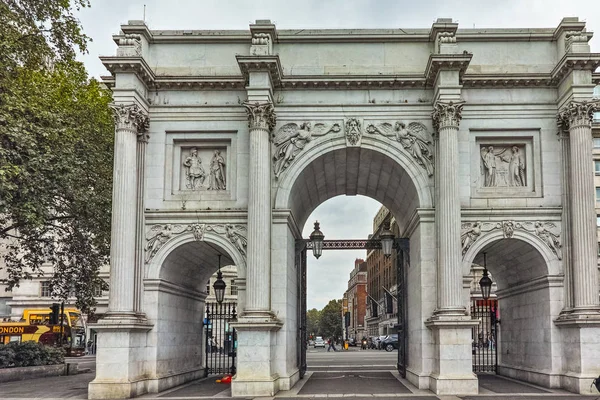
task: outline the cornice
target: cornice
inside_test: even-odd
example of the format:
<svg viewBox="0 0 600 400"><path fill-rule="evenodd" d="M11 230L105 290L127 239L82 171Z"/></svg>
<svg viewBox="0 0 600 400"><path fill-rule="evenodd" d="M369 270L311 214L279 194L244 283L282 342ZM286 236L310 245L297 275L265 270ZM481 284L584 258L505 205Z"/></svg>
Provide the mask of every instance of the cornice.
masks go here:
<svg viewBox="0 0 600 400"><path fill-rule="evenodd" d="M429 87L434 83L438 73L441 70L459 70L459 76L462 78L473 56L471 53L466 52L462 54L431 54L425 69L425 77L426 83Z"/></svg>
<svg viewBox="0 0 600 400"><path fill-rule="evenodd" d="M493 87L543 87L554 86L555 82L550 74L507 74L501 75L479 74L465 74L462 79L463 87L468 88Z"/></svg>
<svg viewBox="0 0 600 400"><path fill-rule="evenodd" d="M110 71L113 76L117 73L135 73L145 84L149 88L153 87L153 84L156 78L154 73L143 57L129 57L107 56L101 56L100 59L105 67Z"/></svg>
<svg viewBox="0 0 600 400"><path fill-rule="evenodd" d="M592 83L596 85L600 85L600 72L593 72L592 75Z"/></svg>
<svg viewBox="0 0 600 400"><path fill-rule="evenodd" d="M559 84L568 73L573 70L588 70L594 72L600 65L600 53L568 53L560 60L550 74L552 78L553 84Z"/></svg>
<svg viewBox="0 0 600 400"><path fill-rule="evenodd" d="M518 221L524 220L541 219L551 221L561 221L563 212L562 207L523 207L519 208L463 208L461 211L461 219L464 221L501 221L508 218Z"/></svg>
<svg viewBox="0 0 600 400"><path fill-rule="evenodd" d="M337 76L333 75L303 76L289 76L282 78L280 86L283 89L341 89L345 90L352 89L379 89L402 88L420 88L425 87L425 81L424 76L417 74L411 75L390 75L386 76L378 75L365 75L355 76L343 75Z"/></svg>
<svg viewBox="0 0 600 400"><path fill-rule="evenodd" d="M283 77L283 70L278 55L260 56L237 55L236 58L245 83L248 83L249 77L249 72L264 71L269 72L270 74L273 86L278 87L280 84Z"/></svg>

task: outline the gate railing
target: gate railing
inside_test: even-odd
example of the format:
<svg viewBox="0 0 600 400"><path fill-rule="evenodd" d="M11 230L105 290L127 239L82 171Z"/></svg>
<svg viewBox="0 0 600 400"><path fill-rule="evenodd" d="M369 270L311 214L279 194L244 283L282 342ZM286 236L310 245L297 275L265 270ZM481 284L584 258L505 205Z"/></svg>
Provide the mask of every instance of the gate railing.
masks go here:
<svg viewBox="0 0 600 400"><path fill-rule="evenodd" d="M474 299L471 308L471 315L473 319L479 320L480 323L472 329L472 348L473 372L497 372L498 359L497 338L498 331L497 322L497 316L498 304L497 300L492 299L486 300L478 299Z"/></svg>
<svg viewBox="0 0 600 400"><path fill-rule="evenodd" d="M206 303L205 334L205 351L206 363L205 376L212 374L235 374L236 368L237 336L235 328L231 327L231 323L235 321L237 317L235 303Z"/></svg>

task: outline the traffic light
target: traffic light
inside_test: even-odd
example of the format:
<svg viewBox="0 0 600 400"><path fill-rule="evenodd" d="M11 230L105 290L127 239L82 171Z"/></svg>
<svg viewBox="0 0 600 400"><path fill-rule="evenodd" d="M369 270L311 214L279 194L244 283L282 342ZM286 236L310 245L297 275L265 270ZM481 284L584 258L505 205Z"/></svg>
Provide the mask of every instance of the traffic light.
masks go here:
<svg viewBox="0 0 600 400"><path fill-rule="evenodd" d="M347 328L350 324L350 312L345 312L344 317L345 321L345 325Z"/></svg>
<svg viewBox="0 0 600 400"><path fill-rule="evenodd" d="M50 325L55 325L59 324L59 320L60 304L56 303L52 303L52 306L49 308L53 311L52 312L50 316Z"/></svg>

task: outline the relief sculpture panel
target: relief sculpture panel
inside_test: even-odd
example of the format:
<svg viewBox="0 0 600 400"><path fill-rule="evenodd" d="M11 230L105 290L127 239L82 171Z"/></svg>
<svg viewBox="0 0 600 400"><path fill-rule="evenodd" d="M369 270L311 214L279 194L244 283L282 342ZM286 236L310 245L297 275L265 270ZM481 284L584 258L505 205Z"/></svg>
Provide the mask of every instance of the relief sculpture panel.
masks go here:
<svg viewBox="0 0 600 400"><path fill-rule="evenodd" d="M480 144L481 164L481 172L482 178L480 181L482 187L490 188L513 187L527 187L527 173L526 175L527 164L524 144L515 144L497 145L489 144Z"/></svg>
<svg viewBox="0 0 600 400"><path fill-rule="evenodd" d="M214 149L198 147L192 147L190 148L182 148L182 164L183 172L181 176L182 181L180 190L196 191L203 190L227 190L226 173L226 155L224 149Z"/></svg>

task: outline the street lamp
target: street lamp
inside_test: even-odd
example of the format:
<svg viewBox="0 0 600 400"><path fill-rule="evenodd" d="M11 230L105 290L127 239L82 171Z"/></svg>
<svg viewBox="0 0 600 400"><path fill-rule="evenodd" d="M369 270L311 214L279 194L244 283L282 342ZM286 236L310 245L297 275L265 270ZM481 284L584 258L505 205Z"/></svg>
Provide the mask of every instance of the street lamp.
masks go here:
<svg viewBox="0 0 600 400"><path fill-rule="evenodd" d="M492 281L488 274L486 262L486 253L483 253L484 261L484 267L483 276L480 280L479 283L481 290L483 299L486 300L490 297L490 294L492 285Z"/></svg>
<svg viewBox="0 0 600 400"><path fill-rule="evenodd" d="M217 278L213 285L214 290L217 303L221 304L223 301L225 292L226 284L222 278L222 274L220 270L220 266L221 254L219 254L218 257L218 264L219 270L218 268Z"/></svg>
<svg viewBox="0 0 600 400"><path fill-rule="evenodd" d="M315 221L314 226L314 230L309 237L313 245L313 254L317 259L321 256L323 247L324 234L320 230L320 225L318 221Z"/></svg>
<svg viewBox="0 0 600 400"><path fill-rule="evenodd" d="M384 229L380 235L381 244L382 246L382 250L386 258L390 257L392 253L393 244L394 240L394 235L390 229L390 225L387 221L384 226Z"/></svg>

